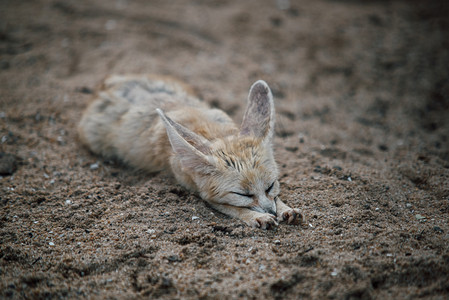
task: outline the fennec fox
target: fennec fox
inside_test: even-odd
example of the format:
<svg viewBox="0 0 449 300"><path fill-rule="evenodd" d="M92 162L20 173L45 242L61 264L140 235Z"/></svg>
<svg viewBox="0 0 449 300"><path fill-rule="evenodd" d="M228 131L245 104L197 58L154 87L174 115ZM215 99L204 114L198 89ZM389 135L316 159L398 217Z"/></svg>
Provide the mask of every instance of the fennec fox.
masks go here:
<svg viewBox="0 0 449 300"><path fill-rule="evenodd" d="M249 91L248 104L240 130L222 110L209 108L194 96L190 88L180 82L167 78L144 75L142 76L113 76L106 79L96 99L89 105L82 118L78 128L81 141L95 153L111 158L118 159L135 168L153 172L169 169L181 185L190 190L196 192L215 209L229 216L239 218L250 226L269 229L283 222L290 224L298 224L303 220L299 210L290 208L279 199L280 186L277 179L278 173L272 150L272 143L275 113L272 94L267 84L261 80L254 83Z"/></svg>

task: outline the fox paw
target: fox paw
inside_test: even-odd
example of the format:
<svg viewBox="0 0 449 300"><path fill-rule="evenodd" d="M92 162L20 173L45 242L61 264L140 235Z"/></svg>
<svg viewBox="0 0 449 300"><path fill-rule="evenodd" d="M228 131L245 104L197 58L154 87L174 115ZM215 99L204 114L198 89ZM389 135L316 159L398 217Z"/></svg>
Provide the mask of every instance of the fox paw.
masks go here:
<svg viewBox="0 0 449 300"><path fill-rule="evenodd" d="M290 209L289 209L281 213L277 220L280 222L284 222L284 220L287 224L296 225L302 223L303 217L299 210L300 209L294 208Z"/></svg>
<svg viewBox="0 0 449 300"><path fill-rule="evenodd" d="M278 226L278 222L276 220L275 216L274 216L270 214L264 214L260 216L259 216L254 219L252 223L253 223L252 226L257 228L266 229L264 230L272 229L276 226Z"/></svg>

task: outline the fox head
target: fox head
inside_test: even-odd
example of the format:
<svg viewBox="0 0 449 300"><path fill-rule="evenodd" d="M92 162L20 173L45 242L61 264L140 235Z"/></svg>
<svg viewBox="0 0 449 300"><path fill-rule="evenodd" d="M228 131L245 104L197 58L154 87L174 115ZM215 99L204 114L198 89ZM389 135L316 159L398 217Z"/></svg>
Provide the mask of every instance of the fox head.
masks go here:
<svg viewBox="0 0 449 300"><path fill-rule="evenodd" d="M210 141L170 119L161 110L157 110L166 128L168 137L174 153L174 158L178 160L183 172L189 175L203 199L210 202L248 208L255 211L276 215L276 200L279 193L278 170L272 153L272 140L274 128L274 106L272 94L267 84L260 80L253 84L249 91L248 104L238 135Z"/></svg>

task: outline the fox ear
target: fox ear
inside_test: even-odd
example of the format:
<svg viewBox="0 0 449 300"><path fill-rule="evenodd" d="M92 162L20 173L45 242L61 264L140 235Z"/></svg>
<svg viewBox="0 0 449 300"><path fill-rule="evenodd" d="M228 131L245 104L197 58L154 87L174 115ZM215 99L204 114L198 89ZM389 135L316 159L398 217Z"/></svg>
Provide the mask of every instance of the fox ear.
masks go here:
<svg viewBox="0 0 449 300"><path fill-rule="evenodd" d="M189 170L204 173L209 173L214 167L213 163L208 158L208 154L210 154L211 150L207 140L181 125L177 123L164 114L162 110L156 109L157 112L161 118L166 129L169 140L173 150L180 158L182 166L189 169Z"/></svg>
<svg viewBox="0 0 449 300"><path fill-rule="evenodd" d="M262 139L263 142L270 142L274 131L274 123L275 115L273 97L270 89L264 80L259 80L251 86L248 97L248 104L243 120L240 131L240 134L246 136L253 136Z"/></svg>

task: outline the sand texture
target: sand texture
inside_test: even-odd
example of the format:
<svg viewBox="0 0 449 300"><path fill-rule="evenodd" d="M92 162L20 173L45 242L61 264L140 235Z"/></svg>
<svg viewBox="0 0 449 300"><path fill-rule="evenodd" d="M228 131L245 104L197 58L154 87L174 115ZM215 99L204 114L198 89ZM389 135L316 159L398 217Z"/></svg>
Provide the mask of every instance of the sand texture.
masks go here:
<svg viewBox="0 0 449 300"><path fill-rule="evenodd" d="M174 1L2 0L0 8L0 299L31 299L87 298L96 299L424 299L447 299L449 291L449 13L447 1L318 1L258 0L240 1L218 0ZM163 173L150 175L136 172L114 161L108 161L89 152L77 141L76 127L82 112L107 74L152 73L174 76L193 86L204 101L227 112L238 124L242 121L249 85L261 78L272 87L276 109L275 155L280 169L281 198L288 204L301 210L306 220L302 226L281 225L271 232L250 228L211 209L197 196L184 190L169 176Z"/></svg>

